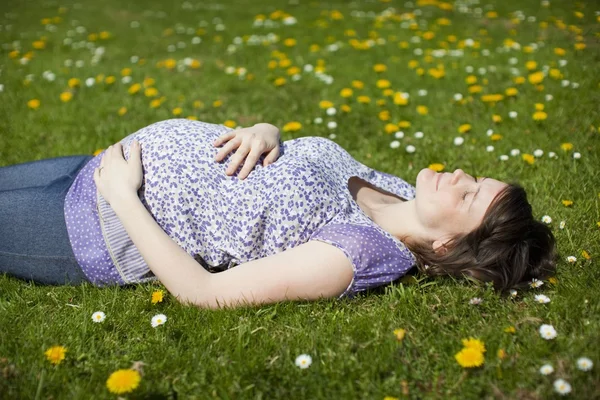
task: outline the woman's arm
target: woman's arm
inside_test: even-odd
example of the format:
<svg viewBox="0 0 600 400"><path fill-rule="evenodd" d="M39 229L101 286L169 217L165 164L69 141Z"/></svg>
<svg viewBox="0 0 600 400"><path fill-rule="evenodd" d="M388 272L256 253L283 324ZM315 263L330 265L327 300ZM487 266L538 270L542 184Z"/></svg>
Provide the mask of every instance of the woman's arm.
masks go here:
<svg viewBox="0 0 600 400"><path fill-rule="evenodd" d="M152 271L172 294L182 303L191 303L196 304L205 297L209 288L209 280L212 275L199 264L164 232L144 206L135 193L114 200L111 205L135 245Z"/></svg>

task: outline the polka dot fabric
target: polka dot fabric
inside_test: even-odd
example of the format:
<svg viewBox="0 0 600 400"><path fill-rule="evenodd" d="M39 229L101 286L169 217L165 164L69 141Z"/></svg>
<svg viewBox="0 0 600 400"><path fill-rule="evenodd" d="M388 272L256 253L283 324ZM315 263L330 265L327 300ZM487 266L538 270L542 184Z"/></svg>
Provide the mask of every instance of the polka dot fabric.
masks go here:
<svg viewBox="0 0 600 400"><path fill-rule="evenodd" d="M275 163L263 168L261 157L252 171L243 181L236 177L243 165L231 176L224 174L233 152L217 163L214 158L220 148L212 145L215 139L231 129L220 125L184 119L173 119L154 123L122 139L125 159L129 158L129 144L135 139L141 143L144 180L138 194L140 200L165 232L203 267L211 272L217 272L289 249L311 240L323 241L342 249L351 261L354 269L354 279L341 296L352 296L359 291L389 283L405 273L414 263L414 257L401 242L377 225L364 213L353 199L347 185L350 178L356 176L376 186L408 200L415 197L415 188L398 177L371 169L357 161L337 143L322 137L304 137L281 142L280 156ZM96 285L137 283L157 279L144 261L111 208L97 191L93 179L93 170L100 165L101 153L82 169L68 192L65 204L65 216L70 239L77 259L89 280Z"/></svg>

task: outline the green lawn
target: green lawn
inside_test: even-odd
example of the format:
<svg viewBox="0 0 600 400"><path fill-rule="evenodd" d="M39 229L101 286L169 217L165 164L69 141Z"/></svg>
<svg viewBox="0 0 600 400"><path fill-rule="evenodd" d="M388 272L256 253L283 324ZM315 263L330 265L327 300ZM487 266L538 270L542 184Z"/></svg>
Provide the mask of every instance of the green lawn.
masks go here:
<svg viewBox="0 0 600 400"><path fill-rule="evenodd" d="M0 4L0 166L65 155L91 154L156 121L176 117L245 126L267 121L282 128L289 122L300 122L301 129L281 133L284 140L305 136L323 136L335 140L361 162L414 183L419 169L440 163L447 172L459 167L470 173L519 183L527 189L537 219L549 215L561 257L555 278L505 301L489 288L447 278L429 279L418 275L369 292L354 300L284 303L219 311L184 307L166 293L163 302L151 303L152 293L163 286L150 284L113 288L39 286L0 275L0 397L14 399L70 399L117 398L106 385L110 374L143 361L142 381L125 398L322 399L448 398L465 399L547 399L560 397L552 384L562 378L572 386L568 398L600 399L600 321L598 256L600 252L600 115L599 3L558 1L491 1L462 3L382 1L327 2L230 0L217 2L83 0L77 3L69 1L7 1ZM485 363L478 368L462 368L454 358L469 336L485 343ZM65 359L53 366L43 353L52 346L65 346ZM545 323L554 326L558 336L546 341L537 330ZM587 356L595 365L588 372L577 368L577 359ZM301 354L311 355L312 363L307 369L294 364ZM157 314L167 315L167 322L153 329L150 319ZM103 323L94 323L91 315L98 310L107 314ZM552 301L543 304L536 301L535 295L546 294ZM555 370L547 376L538 372L545 363ZM396 338L395 329L406 329L403 341ZM337 114L327 115L327 100ZM479 305L469 303L475 296L483 300Z"/></svg>

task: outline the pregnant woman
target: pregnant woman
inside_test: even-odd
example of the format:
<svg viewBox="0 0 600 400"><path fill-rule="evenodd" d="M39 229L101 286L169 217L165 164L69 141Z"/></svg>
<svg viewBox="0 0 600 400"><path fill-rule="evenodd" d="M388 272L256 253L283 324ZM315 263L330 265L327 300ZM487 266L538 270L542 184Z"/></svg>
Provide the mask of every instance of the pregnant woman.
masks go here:
<svg viewBox="0 0 600 400"><path fill-rule="evenodd" d="M400 178L362 165L334 141L318 137L304 137L282 142L277 128L267 123L235 131L220 125L182 119L172 119L152 124L128 136L96 156L71 156L0 167L0 272L44 284L79 284L85 281L97 286L122 285L158 280L180 301L207 308L348 296L395 281L415 265L423 274L463 276L490 282L502 294L553 274L555 267L555 240L549 228L534 218L523 188L485 177L477 179L458 169L452 173L437 173L427 168L420 171L414 187Z"/></svg>

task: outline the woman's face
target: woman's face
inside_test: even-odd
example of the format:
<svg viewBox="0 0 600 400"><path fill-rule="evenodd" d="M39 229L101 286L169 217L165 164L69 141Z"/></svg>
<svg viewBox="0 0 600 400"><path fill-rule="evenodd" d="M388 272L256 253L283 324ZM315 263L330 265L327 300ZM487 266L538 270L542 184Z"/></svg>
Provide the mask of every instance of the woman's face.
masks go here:
<svg viewBox="0 0 600 400"><path fill-rule="evenodd" d="M419 171L416 182L416 192L415 205L417 213L417 217L425 228L437 237L443 236L450 238L457 234L471 232L481 224L486 211L494 198L508 184L489 178L483 178L477 179L467 174L459 168L453 172L438 173L428 168Z"/></svg>

